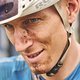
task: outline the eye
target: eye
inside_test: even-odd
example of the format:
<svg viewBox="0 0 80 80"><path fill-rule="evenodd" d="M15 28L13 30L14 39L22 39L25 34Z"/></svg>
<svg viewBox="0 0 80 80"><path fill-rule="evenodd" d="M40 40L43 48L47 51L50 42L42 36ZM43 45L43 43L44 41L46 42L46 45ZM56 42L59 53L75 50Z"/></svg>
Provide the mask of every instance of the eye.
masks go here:
<svg viewBox="0 0 80 80"><path fill-rule="evenodd" d="M28 22L33 23L41 21L40 20L40 18L33 18L28 20L30 21Z"/></svg>
<svg viewBox="0 0 80 80"><path fill-rule="evenodd" d="M9 31L13 31L14 29L13 25L6 23L2 25Z"/></svg>
<svg viewBox="0 0 80 80"><path fill-rule="evenodd" d="M32 18L25 20L23 23L27 25L30 24L39 23L41 19L39 18Z"/></svg>

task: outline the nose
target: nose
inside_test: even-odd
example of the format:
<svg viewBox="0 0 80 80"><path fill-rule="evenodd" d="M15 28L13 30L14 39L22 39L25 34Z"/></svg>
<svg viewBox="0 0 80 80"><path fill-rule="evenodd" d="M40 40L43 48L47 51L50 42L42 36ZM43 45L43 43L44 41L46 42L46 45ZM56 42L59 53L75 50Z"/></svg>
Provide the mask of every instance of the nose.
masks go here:
<svg viewBox="0 0 80 80"><path fill-rule="evenodd" d="M22 30L18 29L20 30L15 30L14 37L14 44L16 51L23 51L31 46L32 46L33 42L33 41L30 36L29 36L27 31L26 30Z"/></svg>

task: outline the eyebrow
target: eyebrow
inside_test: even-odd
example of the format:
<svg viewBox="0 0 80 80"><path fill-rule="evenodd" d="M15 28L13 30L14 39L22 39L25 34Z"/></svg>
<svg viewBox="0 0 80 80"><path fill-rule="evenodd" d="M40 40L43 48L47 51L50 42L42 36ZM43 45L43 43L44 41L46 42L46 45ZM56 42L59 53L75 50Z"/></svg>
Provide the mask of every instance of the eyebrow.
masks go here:
<svg viewBox="0 0 80 80"><path fill-rule="evenodd" d="M30 17L42 17L47 15L43 12L41 11L38 12L34 13L26 16L29 18Z"/></svg>

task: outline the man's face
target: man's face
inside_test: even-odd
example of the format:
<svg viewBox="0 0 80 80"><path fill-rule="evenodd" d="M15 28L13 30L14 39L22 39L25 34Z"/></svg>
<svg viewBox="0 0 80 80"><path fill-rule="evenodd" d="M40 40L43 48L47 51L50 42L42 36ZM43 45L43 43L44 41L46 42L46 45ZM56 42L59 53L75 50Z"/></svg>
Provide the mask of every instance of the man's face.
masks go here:
<svg viewBox="0 0 80 80"><path fill-rule="evenodd" d="M57 62L61 55L66 43L66 32L59 16L57 12L54 8L50 7L51 8L48 8L36 13L23 17L17 19L8 23L4 24L5 26L6 32L8 36L8 37L12 43L15 47L18 52L20 52L20 54L24 57L25 61L27 61L32 71L35 72L40 73L44 73L50 70Z"/></svg>

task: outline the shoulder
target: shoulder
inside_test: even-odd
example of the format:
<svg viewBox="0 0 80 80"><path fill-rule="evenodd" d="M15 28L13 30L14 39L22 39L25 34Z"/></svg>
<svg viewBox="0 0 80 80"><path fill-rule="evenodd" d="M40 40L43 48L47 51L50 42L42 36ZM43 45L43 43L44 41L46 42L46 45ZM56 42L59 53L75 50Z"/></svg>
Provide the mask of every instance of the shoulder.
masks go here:
<svg viewBox="0 0 80 80"><path fill-rule="evenodd" d="M64 80L80 80L80 62L75 69L67 79Z"/></svg>
<svg viewBox="0 0 80 80"><path fill-rule="evenodd" d="M19 56L10 57L4 58L0 58L0 69L3 68L14 68L14 69L18 67L17 71L18 69L19 71L19 66L20 67L24 66L23 67L25 68L29 66L28 65L24 60L22 56L21 55ZM24 68L20 68L21 69L22 69Z"/></svg>
<svg viewBox="0 0 80 80"><path fill-rule="evenodd" d="M32 75L30 70L28 66L28 65L21 56L14 56L16 57L4 58L0 58L0 80L25 80L28 78L30 80L31 80L32 76L31 78ZM20 78L21 78L22 79L20 79Z"/></svg>

